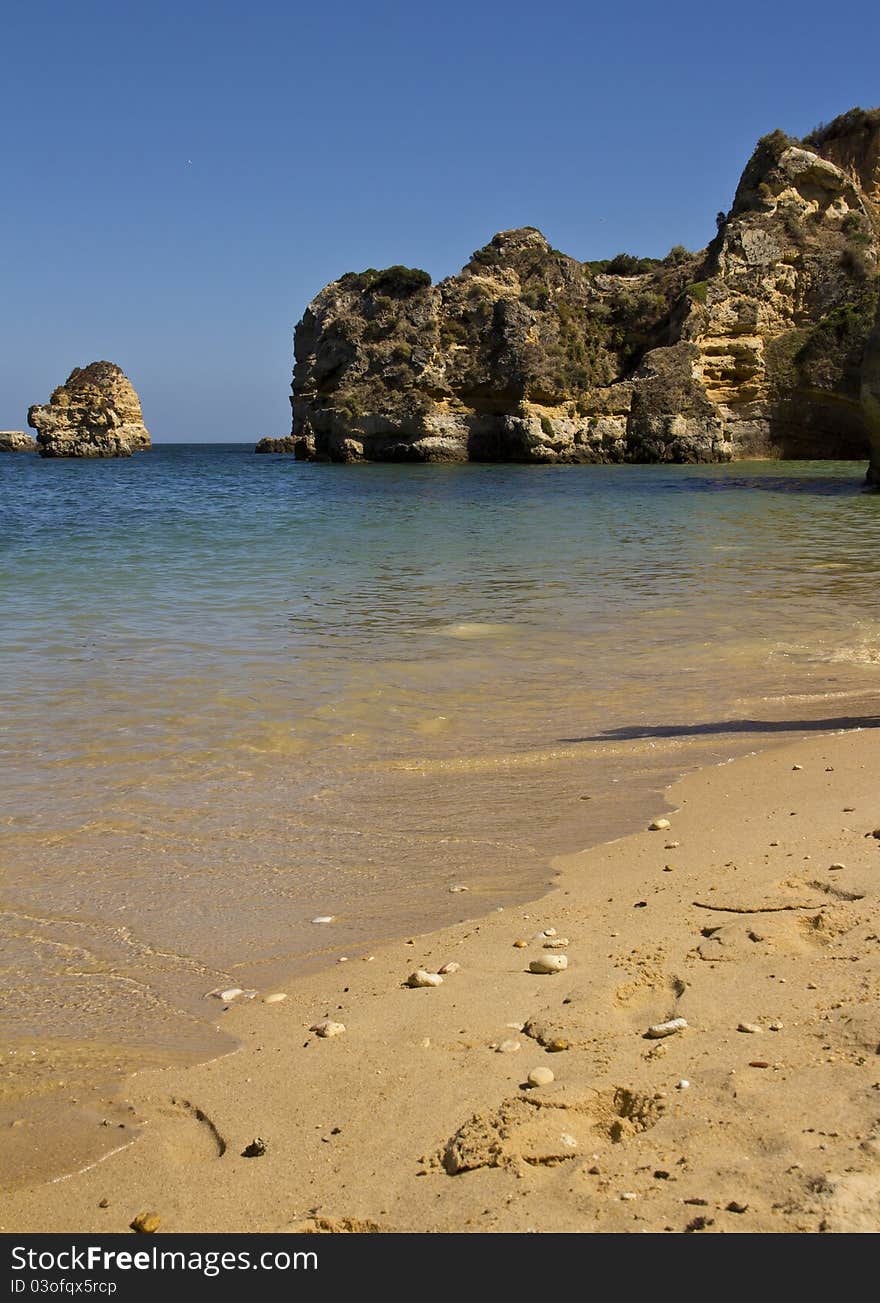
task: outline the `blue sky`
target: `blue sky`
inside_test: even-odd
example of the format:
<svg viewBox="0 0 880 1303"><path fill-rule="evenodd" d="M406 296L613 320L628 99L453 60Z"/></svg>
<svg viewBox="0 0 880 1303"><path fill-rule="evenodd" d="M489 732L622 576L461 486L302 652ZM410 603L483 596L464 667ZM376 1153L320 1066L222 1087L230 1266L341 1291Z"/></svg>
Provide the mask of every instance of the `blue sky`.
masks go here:
<svg viewBox="0 0 880 1303"><path fill-rule="evenodd" d="M807 2L575 4L560 0L459 3L239 0L1 2L2 124L0 428L24 428L28 404L44 400L73 367L104 356L123 365L141 394L147 423L157 441L253 439L288 432L292 329L312 295L343 271L401 262L427 268L436 279L453 272L498 229L539 225L554 245L584 260L627 251L660 256L679 241L697 249L708 241L757 137L776 126L798 135L852 106L880 104L880 5L853 0L841 11Z"/></svg>

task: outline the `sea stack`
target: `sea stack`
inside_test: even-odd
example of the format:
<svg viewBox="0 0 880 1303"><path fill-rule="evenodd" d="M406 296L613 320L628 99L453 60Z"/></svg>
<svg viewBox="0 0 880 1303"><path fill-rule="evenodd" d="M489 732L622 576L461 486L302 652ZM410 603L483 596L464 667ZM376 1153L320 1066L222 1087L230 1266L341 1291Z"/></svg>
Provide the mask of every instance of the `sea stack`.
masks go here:
<svg viewBox="0 0 880 1303"><path fill-rule="evenodd" d="M31 452L36 451L36 443L33 437L21 431L0 431L0 452Z"/></svg>
<svg viewBox="0 0 880 1303"><path fill-rule="evenodd" d="M37 430L36 445L41 456L50 458L69 457L93 458L126 457L151 447L150 436L144 424L139 398L133 386L119 366L107 361L96 361L83 368L75 368L64 384L56 388L47 404L32 406L28 412L28 425Z"/></svg>
<svg viewBox="0 0 880 1303"><path fill-rule="evenodd" d="M535 227L499 232L458 273L434 285L426 272L401 266L346 274L316 295L296 329L292 401L295 456L320 461L710 462L746 458L866 458L877 419L877 343L865 352L875 322L880 251L880 110L854 109L799 141L777 130L760 139L737 187L730 211L718 213L713 239L698 253L676 246L662 260L624 254L598 262L581 262L553 248Z"/></svg>

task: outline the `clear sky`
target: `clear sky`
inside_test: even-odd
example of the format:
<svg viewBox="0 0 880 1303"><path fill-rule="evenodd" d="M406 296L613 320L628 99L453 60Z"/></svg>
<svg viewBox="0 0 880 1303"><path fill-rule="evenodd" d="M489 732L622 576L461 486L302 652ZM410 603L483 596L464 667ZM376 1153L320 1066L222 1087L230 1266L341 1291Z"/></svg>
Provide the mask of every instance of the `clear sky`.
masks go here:
<svg viewBox="0 0 880 1303"><path fill-rule="evenodd" d="M498 229L536 224L557 247L585 260L625 251L661 256L676 242L696 249L707 242L758 136L778 126L797 136L853 105L880 105L880 3L851 0L840 11L826 0L576 3L571 0L332 0L75 0L0 0L0 63L3 200L0 204L0 428L25 428L27 405L44 400L75 366L103 357L120 363L137 386L154 440L249 440L288 432L292 329L309 300L326 282L349 270L399 263L425 267L436 279L453 272Z"/></svg>

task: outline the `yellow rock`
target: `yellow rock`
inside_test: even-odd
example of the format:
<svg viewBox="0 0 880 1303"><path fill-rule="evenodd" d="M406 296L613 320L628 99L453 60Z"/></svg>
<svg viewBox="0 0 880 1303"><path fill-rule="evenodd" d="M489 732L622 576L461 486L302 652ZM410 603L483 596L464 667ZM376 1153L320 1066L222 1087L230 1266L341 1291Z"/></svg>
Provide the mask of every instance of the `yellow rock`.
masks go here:
<svg viewBox="0 0 880 1303"><path fill-rule="evenodd" d="M158 1213L151 1211L147 1211L137 1215L130 1224L130 1228L137 1233L152 1234L157 1232L161 1224L161 1220Z"/></svg>

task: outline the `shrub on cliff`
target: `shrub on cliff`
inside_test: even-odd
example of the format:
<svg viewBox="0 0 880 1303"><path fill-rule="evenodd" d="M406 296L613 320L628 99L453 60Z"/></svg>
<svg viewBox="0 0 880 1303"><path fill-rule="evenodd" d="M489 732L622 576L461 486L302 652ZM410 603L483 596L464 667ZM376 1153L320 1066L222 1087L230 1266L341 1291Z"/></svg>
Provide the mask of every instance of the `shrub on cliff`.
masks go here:
<svg viewBox="0 0 880 1303"><path fill-rule="evenodd" d="M398 264L382 270L371 268L359 273L347 273L339 280L348 288L361 291L369 291L378 296L393 297L406 297L432 285L431 275L422 269L410 268Z"/></svg>

